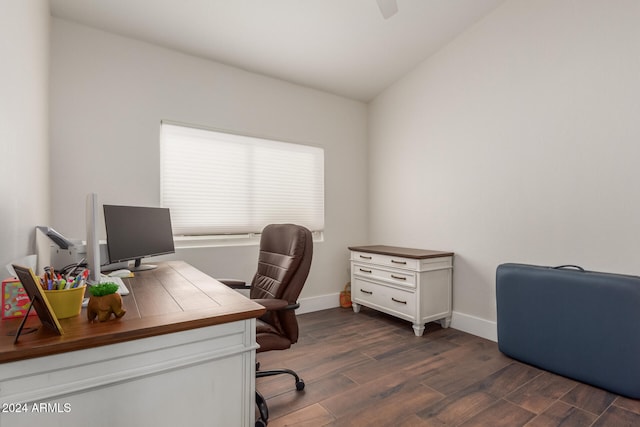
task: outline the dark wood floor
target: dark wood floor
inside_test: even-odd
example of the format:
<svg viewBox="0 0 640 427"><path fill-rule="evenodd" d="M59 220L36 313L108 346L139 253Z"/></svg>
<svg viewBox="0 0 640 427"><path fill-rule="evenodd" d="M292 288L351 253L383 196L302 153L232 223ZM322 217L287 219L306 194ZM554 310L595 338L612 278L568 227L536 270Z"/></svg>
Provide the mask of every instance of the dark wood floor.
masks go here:
<svg viewBox="0 0 640 427"><path fill-rule="evenodd" d="M306 390L296 393L292 378L284 375L257 379L257 387L267 399L270 412L270 426L433 426L640 426L640 400L633 400L522 364L501 354L496 343L452 329L443 329L438 325L429 323L423 337L415 337L410 323L364 308L358 314L339 308L300 315L300 341L289 350L257 354L262 369L286 367L296 370L306 382Z"/></svg>

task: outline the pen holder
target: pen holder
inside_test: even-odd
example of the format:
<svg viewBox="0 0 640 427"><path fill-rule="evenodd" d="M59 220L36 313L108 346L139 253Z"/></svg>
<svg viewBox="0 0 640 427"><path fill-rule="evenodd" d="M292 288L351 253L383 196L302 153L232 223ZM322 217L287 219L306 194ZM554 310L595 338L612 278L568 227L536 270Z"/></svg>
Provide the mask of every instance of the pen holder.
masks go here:
<svg viewBox="0 0 640 427"><path fill-rule="evenodd" d="M43 291L46 296L48 301L52 308L55 315L58 319L62 319L76 316L80 314L82 307L82 303L86 287L86 285L84 286L70 289L60 290L47 290Z"/></svg>

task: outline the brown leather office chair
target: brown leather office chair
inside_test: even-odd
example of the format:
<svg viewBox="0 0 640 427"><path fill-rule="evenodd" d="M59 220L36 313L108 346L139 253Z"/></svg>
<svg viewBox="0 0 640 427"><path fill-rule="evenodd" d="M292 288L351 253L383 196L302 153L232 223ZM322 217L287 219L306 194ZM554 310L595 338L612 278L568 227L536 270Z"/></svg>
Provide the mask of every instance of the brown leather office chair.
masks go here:
<svg viewBox="0 0 640 427"><path fill-rule="evenodd" d="M311 264L313 249L311 232L304 227L292 224L271 224L263 229L261 236L258 267L251 283L250 298L267 308L267 312L256 321L256 340L260 347L256 352L287 349L298 340L298 324L294 310L299 307L297 300L307 278ZM256 364L256 378L288 373L294 377L297 391L303 390L305 385L303 380L291 369L259 370L259 364ZM256 403L261 416L256 422L256 426L268 424L268 408L265 400L260 393L256 390ZM233 288L244 286L244 283L228 280L220 280Z"/></svg>

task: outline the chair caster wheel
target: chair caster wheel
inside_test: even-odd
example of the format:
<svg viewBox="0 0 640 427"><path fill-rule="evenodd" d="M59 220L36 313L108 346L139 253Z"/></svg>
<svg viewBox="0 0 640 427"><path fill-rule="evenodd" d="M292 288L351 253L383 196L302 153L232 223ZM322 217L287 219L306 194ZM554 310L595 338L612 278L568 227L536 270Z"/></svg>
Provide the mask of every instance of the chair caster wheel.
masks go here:
<svg viewBox="0 0 640 427"><path fill-rule="evenodd" d="M305 384L303 380L300 380L296 382L296 389L297 391L301 391L304 390L305 386Z"/></svg>
<svg viewBox="0 0 640 427"><path fill-rule="evenodd" d="M262 420L257 420L255 423L255 427L266 427L267 424Z"/></svg>

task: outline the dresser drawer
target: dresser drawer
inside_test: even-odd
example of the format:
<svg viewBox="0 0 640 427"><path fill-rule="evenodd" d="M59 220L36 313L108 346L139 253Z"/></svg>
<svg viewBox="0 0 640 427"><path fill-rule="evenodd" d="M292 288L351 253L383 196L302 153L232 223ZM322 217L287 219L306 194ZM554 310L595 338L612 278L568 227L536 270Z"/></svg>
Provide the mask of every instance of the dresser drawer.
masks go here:
<svg viewBox="0 0 640 427"><path fill-rule="evenodd" d="M353 263L353 275L373 280L380 280L400 286L415 288L416 284L416 273L414 272L402 270L390 270L367 264Z"/></svg>
<svg viewBox="0 0 640 427"><path fill-rule="evenodd" d="M356 278L352 284L351 296L354 302L411 320L416 316L416 294L412 291L400 289L378 284L358 278Z"/></svg>
<svg viewBox="0 0 640 427"><path fill-rule="evenodd" d="M385 266L404 269L417 270L419 265L419 260L415 259L371 253L364 252L352 251L351 260L355 262L373 264L380 266Z"/></svg>

